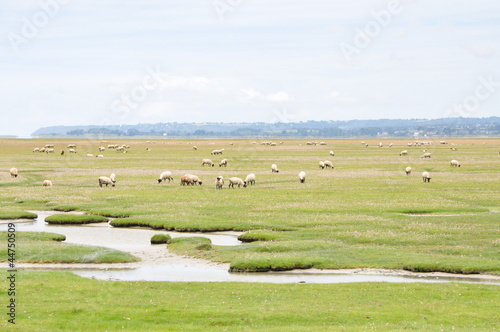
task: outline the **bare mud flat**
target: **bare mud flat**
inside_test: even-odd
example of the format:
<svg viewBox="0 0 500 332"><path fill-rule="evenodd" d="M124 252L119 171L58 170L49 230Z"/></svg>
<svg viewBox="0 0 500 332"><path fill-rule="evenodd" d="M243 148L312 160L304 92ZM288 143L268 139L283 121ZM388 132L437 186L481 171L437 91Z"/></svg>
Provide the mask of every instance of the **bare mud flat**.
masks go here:
<svg viewBox="0 0 500 332"><path fill-rule="evenodd" d="M48 225L43 221L47 216L56 213L45 211L32 211L40 216L34 221L15 221L19 231L50 232L66 235L66 243L107 247L127 252L141 259L141 262L129 263L99 264L35 264L19 263L15 266L20 269L65 270L86 277L104 280L195 282L256 282L279 283L337 283L360 282L468 282L500 285L500 276L488 275L461 275L435 272L431 273L417 273L401 270L375 269L358 269L330 270L314 269L258 273L229 273L229 264L213 262L174 254L169 252L166 245L151 245L150 240L153 235L161 233L168 234L173 238L200 236L209 238L214 245L238 245L242 243L236 238L242 233L236 232L204 233L180 233L137 228L115 228L106 223L77 226Z"/></svg>

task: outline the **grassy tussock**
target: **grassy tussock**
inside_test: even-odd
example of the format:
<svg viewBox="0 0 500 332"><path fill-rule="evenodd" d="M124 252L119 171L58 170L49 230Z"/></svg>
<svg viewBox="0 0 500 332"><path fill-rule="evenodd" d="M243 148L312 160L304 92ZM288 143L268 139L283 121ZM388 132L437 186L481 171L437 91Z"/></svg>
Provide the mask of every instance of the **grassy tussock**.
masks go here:
<svg viewBox="0 0 500 332"><path fill-rule="evenodd" d="M167 244L171 242L171 238L170 235L166 234L156 234L152 236L151 241L150 239L151 244Z"/></svg>
<svg viewBox="0 0 500 332"><path fill-rule="evenodd" d="M107 222L108 220L105 216L91 215L83 215L61 214L56 214L45 218L45 221L50 224L79 224L98 223Z"/></svg>
<svg viewBox="0 0 500 332"><path fill-rule="evenodd" d="M35 219L39 216L37 214L25 211L0 211L0 219L8 220L23 219Z"/></svg>

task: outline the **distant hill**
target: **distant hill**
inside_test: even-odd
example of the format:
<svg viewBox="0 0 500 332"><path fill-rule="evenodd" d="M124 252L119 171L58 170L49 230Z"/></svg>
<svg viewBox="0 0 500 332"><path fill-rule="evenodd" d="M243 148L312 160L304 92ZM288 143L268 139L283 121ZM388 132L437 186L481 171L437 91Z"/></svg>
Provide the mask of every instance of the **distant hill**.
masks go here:
<svg viewBox="0 0 500 332"><path fill-rule="evenodd" d="M287 138L313 137L324 138L352 138L399 137L403 138L418 137L472 137L476 136L491 137L500 137L500 117L476 118L459 118L423 119L389 119L367 120L331 121L312 121L288 123L261 123L167 123L124 125L112 125L100 126L96 125L80 126L57 126L41 128L30 134L34 137L59 137L63 136L80 137L119 137L124 138L138 136L184 138L190 137L205 138L251 138L264 137Z"/></svg>

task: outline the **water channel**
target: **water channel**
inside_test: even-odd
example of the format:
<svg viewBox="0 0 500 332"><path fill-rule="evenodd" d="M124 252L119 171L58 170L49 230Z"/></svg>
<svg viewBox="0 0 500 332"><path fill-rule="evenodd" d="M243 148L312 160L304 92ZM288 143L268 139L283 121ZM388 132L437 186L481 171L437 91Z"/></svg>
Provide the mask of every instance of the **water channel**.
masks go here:
<svg viewBox="0 0 500 332"><path fill-rule="evenodd" d="M198 259L176 255L169 252L165 245L150 245L150 239L154 234L163 233L168 234L172 237L200 236L209 238L213 245L226 246L242 245L237 238L240 233L232 232L204 233L181 233L138 228L115 228L105 223L76 226L50 225L44 221L46 217L61 212L45 211L31 211L37 213L38 218L33 221L16 221L16 231L49 232L65 235L68 243L106 247L128 252L142 259L140 263L107 264L17 264L18 268L50 270L65 270L84 277L103 280L140 281L197 282L252 282L275 283L316 283L321 284L332 283L375 282L410 283L415 282L432 283L455 282L476 283L500 285L500 277L454 275L439 273L413 273L404 271L358 269L352 270L315 270L317 269L283 272L247 273L228 273L229 264L216 263ZM1 221L0 230L6 230L8 221Z"/></svg>

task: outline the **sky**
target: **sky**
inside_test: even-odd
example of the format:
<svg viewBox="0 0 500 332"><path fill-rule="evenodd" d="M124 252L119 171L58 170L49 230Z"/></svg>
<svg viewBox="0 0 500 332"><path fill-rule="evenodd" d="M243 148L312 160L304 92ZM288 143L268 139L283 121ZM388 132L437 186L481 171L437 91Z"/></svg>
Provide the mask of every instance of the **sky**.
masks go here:
<svg viewBox="0 0 500 332"><path fill-rule="evenodd" d="M500 0L363 0L349 1L315 0L110 0L6 0L0 3L0 135L27 137L40 127L63 125L106 125L169 122L291 122L314 120L393 119L500 116Z"/></svg>

